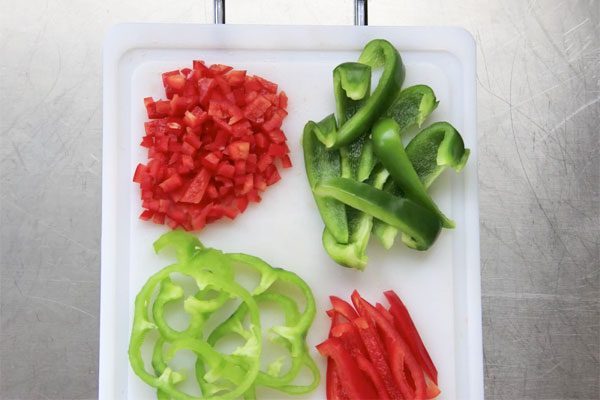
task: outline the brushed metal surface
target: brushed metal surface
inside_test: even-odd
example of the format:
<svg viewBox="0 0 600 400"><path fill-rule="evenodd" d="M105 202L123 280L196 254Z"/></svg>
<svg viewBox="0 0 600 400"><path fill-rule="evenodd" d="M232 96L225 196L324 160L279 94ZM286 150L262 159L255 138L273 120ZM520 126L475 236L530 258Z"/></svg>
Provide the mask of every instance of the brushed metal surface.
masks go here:
<svg viewBox="0 0 600 400"><path fill-rule="evenodd" d="M600 3L596 0L370 0L369 23L373 25L461 25L471 32L478 43L478 119L482 273L486 399L600 399L600 242ZM115 22L130 21L211 23L212 0L146 1L119 0L33 1L0 0L0 255L0 399L89 399L97 397L101 141L100 76L101 44L105 31ZM227 0L227 23L353 24L353 3L349 0L257 1Z"/></svg>

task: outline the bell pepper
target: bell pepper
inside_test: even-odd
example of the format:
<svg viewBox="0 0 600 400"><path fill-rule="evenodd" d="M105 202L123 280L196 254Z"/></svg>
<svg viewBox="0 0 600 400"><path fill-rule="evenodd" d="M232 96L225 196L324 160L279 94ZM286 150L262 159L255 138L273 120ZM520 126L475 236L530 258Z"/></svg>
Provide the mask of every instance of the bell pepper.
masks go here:
<svg viewBox="0 0 600 400"><path fill-rule="evenodd" d="M323 132L335 130L335 118L333 114L318 123L310 121L305 125L303 133L303 150L307 177L315 199L319 212L327 230L335 239L336 243L347 243L349 238L347 217L346 214L346 207L342 204L334 200L324 198L314 195L314 189L321 180L333 177L337 177L341 176L341 164L340 155L337 150L327 150L317 138Z"/></svg>
<svg viewBox="0 0 600 400"><path fill-rule="evenodd" d="M438 372L420 336L408 311L401 300L396 293L390 290L383 293L390 304L390 312L393 318L392 323L394 323L397 329L401 334L408 345L412 353L427 374L437 386L438 380Z"/></svg>
<svg viewBox="0 0 600 400"><path fill-rule="evenodd" d="M310 355L305 341L308 330L314 319L316 309L311 290L302 279L292 272L273 268L259 258L243 254L225 254L217 250L206 248L192 235L173 231L162 236L155 244L155 249L159 251L166 247L175 247L178 263L169 266L151 276L136 297L133 324L129 349L129 359L133 370L143 381L156 388L158 399L198 399L178 389L176 385L184 380L185 376L169 367L169 363L176 353L182 350L190 350L197 355L195 374L204 399L230 399L242 396L246 399L255 399L255 386L268 386L287 393L298 394L307 393L318 386L320 377L318 368ZM260 368L262 345L262 334L258 303L273 302L280 306L285 316L285 325L273 327L274 340L289 350L292 367L284 374L280 374L281 361L273 362L264 373ZM188 328L182 331L176 331L169 326L164 316L166 305L184 298L183 288L170 279L173 273L190 277L195 281L199 289L195 294L184 299L184 310L191 316ZM203 330L206 322L214 312L223 306L224 302L233 299L242 300L237 310L205 339ZM236 283L232 267L233 263L243 263L257 270L262 278L251 293ZM299 312L296 302L285 295L272 292L272 286L277 281L295 285L304 294L306 304L303 311ZM159 333L152 356L153 375L146 370L141 350L147 334L153 331ZM242 338L243 344L229 354L222 354L213 347L222 336L236 334ZM303 367L308 368L314 380L306 385L291 384Z"/></svg>
<svg viewBox="0 0 600 400"><path fill-rule="evenodd" d="M406 153L401 138L399 124L390 118L385 118L377 122L374 126L372 131L375 152L381 162L390 173L393 180L403 191L407 197L417 202L435 213L442 222L443 227L452 228L456 225L442 213L426 191Z"/></svg>
<svg viewBox="0 0 600 400"><path fill-rule="evenodd" d="M395 380L390 367L387 361L384 348L381 342L375 325L364 317L360 317L351 322L356 326L366 349L369 358L382 381L390 399L402 399L402 393Z"/></svg>
<svg viewBox="0 0 600 400"><path fill-rule="evenodd" d="M349 62L340 64L333 70L334 94L336 105L336 112L337 126L341 126L353 116L363 106L370 96L371 82L371 66L359 63ZM342 177L356 179L362 182L368 178L375 164L375 160L371 141L367 135L362 135L355 141L339 149L341 157L342 169Z"/></svg>
<svg viewBox="0 0 600 400"><path fill-rule="evenodd" d="M340 339L331 337L316 347L321 355L331 358L335 364L340 379L343 383L346 393L349 399L377 399L377 393L371 382L364 379L361 371L358 367Z"/></svg>
<svg viewBox="0 0 600 400"><path fill-rule="evenodd" d="M411 237L415 244L414 248L418 250L425 250L433 244L439 234L441 227L439 218L432 211L409 199L396 197L365 183L360 183L346 178L329 178L318 185L315 189L316 195L335 199L349 206L357 209L396 227Z"/></svg>
<svg viewBox="0 0 600 400"><path fill-rule="evenodd" d="M313 322L316 312L316 305L310 289L303 280L293 273L286 270L273 268L259 258L244 254L227 254L233 260L255 269L261 274L261 280L253 292L258 303L268 302L277 304L283 311L285 318L285 325L271 328L271 332L276 335L270 340L279 344L288 350L291 358L291 366L285 374L280 374L280 364L276 362L267 367L267 372L260 371L256 379L256 385L270 387L291 394L302 394L310 392L318 386L320 379L318 369L309 354L305 340L307 332ZM243 302L229 318L214 329L208 339L208 343L214 346L222 339L231 334L242 334L246 331L241 330L242 323L248 312L248 308ZM277 281L284 282L297 286L304 295L306 304L303 313L299 312L295 301L284 295L271 292L269 288ZM299 386L290 384L297 376L303 366L308 368L312 372L313 379L310 384Z"/></svg>
<svg viewBox="0 0 600 400"><path fill-rule="evenodd" d="M464 147L464 143L461 136L452 125L446 122L439 122L433 124L416 135L409 143L405 150L406 154L414 168L425 189L429 188L445 169L452 168L457 172L461 171L468 159L470 151ZM373 229L374 233L387 250L391 247L398 232L396 228L375 219ZM390 179L384 186L384 190L395 195L403 195L402 190Z"/></svg>
<svg viewBox="0 0 600 400"><path fill-rule="evenodd" d="M339 148L350 144L368 131L373 124L391 104L404 81L405 69L400 54L387 40L376 39L369 42L362 51L358 62L374 68L383 67L383 71L376 88L360 109L337 130L336 134L324 138L323 144L328 148Z"/></svg>
<svg viewBox="0 0 600 400"><path fill-rule="evenodd" d="M414 126L420 127L427 117L437 108L438 102L432 89L426 85L416 85L404 89L399 92L391 105L382 116L394 119L398 124L402 133Z"/></svg>

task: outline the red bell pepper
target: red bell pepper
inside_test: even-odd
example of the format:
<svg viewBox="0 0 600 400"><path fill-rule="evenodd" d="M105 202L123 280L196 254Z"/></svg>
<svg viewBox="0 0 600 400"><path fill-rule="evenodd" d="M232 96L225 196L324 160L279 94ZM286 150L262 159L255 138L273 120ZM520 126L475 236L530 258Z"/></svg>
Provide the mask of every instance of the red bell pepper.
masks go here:
<svg viewBox="0 0 600 400"><path fill-rule="evenodd" d="M317 348L321 355L331 358L335 364L337 373L340 379L344 384L345 391L350 399L378 399L377 394L371 383L363 378L363 373L356 364L340 339L336 338L328 338L326 341L318 345Z"/></svg>
<svg viewBox="0 0 600 400"><path fill-rule="evenodd" d="M354 308L349 303L338 297L334 296L330 296L330 299L333 309L343 316L349 321L353 321L354 319L358 318L358 315Z"/></svg>
<svg viewBox="0 0 600 400"><path fill-rule="evenodd" d="M401 334L407 343L411 351L425 372L433 381L437 386L438 380L438 372L421 338L407 309L399 297L395 292L390 290L383 293L390 304L390 312L394 318L395 327Z"/></svg>
<svg viewBox="0 0 600 400"><path fill-rule="evenodd" d="M399 388L395 380L385 355L384 349L377 332L376 327L365 318L360 317L352 321L354 325L358 328L359 333L367 351L369 358L378 374L382 378L383 384L391 399L403 399L400 388Z"/></svg>
<svg viewBox="0 0 600 400"><path fill-rule="evenodd" d="M408 346L392 324L373 306L361 297L357 291L353 291L352 300L356 308L361 316L368 316L381 331L385 339L386 346L389 356L389 361L395 382L400 389L405 399L426 399L426 385L423 373L421 367L412 354ZM409 373L413 383L414 389L407 379L407 372Z"/></svg>

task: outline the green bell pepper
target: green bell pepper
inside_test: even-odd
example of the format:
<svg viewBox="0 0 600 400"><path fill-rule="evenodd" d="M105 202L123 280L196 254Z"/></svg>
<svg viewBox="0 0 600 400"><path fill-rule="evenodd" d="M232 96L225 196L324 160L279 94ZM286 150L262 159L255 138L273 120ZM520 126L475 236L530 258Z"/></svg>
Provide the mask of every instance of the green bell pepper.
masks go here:
<svg viewBox="0 0 600 400"><path fill-rule="evenodd" d="M133 370L143 381L157 389L157 398L162 399L190 400L197 398L178 389L177 385L185 379L185 375L172 369L168 364L178 351L189 350L197 355L195 377L201 389L203 399L234 399L242 396L246 399L255 399L255 386L268 386L287 393L298 394L307 393L318 386L320 378L319 371L309 353L306 343L306 335L315 317L316 309L314 298L310 289L304 281L294 273L281 269L275 269L259 258L243 254L225 254L217 250L205 248L193 235L178 231L171 231L155 242L155 249L159 251L166 247L174 247L179 262L169 266L151 276L136 297L133 324L129 349L129 359ZM260 370L262 347L262 332L258 304L267 301L280 304L285 316L285 325L272 327L273 340L288 349L291 358L292 368L284 374L280 374L282 360L271 364L265 373ZM168 303L184 299L184 289L170 277L174 274L187 276L193 279L198 287L196 294L183 300L185 310L190 316L189 327L182 331L173 330L165 320L165 308ZM242 300L237 310L205 339L206 321L228 301L233 299ZM237 262L254 268L261 276L256 287L250 292L236 282L233 266ZM294 300L287 296L273 292L273 284L278 281L294 285L304 294L305 309L300 313ZM221 337L234 333L243 338L243 344L228 355L215 350L215 344ZM147 371L142 356L142 346L148 333L153 331L158 333L152 356L153 375ZM291 384L303 367L309 368L313 376L313 381L306 385Z"/></svg>
<svg viewBox="0 0 600 400"><path fill-rule="evenodd" d="M334 133L320 137L325 147L336 149L350 144L368 131L372 125L392 103L404 80L405 70L400 54L387 40L376 39L369 42L362 51L358 62L374 68L383 67L383 72L375 89L369 98L365 101L364 105Z"/></svg>
<svg viewBox="0 0 600 400"><path fill-rule="evenodd" d="M335 150L327 150L323 144L316 138L324 132L335 129L335 116L332 114L318 123L310 121L304 127L302 142L306 173L312 191L320 181L332 177L341 176L341 163L339 151ZM349 235L348 230L348 225L346 217L346 207L335 200L321 198L315 195L314 198L319 212L327 230L332 234L337 242L342 243L347 243Z"/></svg>
<svg viewBox="0 0 600 400"><path fill-rule="evenodd" d="M434 243L441 229L441 225L437 214L410 199L395 197L368 184L344 178L330 178L320 183L315 189L316 195L335 199L349 206L357 209L396 227L411 237L414 243L414 248L418 250L426 250Z"/></svg>
<svg viewBox="0 0 600 400"><path fill-rule="evenodd" d="M353 116L365 103L370 96L371 82L371 67L365 64L349 62L338 65L333 71L334 93L336 104L336 112L337 126L341 126ZM367 135L361 135L357 140L345 146L340 148L342 176L363 181L368 178L376 162L371 142Z"/></svg>
<svg viewBox="0 0 600 400"><path fill-rule="evenodd" d="M353 208L348 208L347 211L349 224L350 238L348 244L338 244L330 233L324 229L322 240L325 249L331 258L339 264L346 267L362 270L366 267L368 259L366 251L373 225L373 216ZM390 174L383 168L377 168L366 183L380 190Z"/></svg>
<svg viewBox="0 0 600 400"><path fill-rule="evenodd" d="M390 118L386 118L377 122L373 128L372 134L373 138L375 152L384 167L390 172L390 176L403 191L407 197L419 203L436 214L445 228L452 228L456 225L442 213L426 191L405 151L400 134L400 128L397 122Z"/></svg>
<svg viewBox="0 0 600 400"><path fill-rule="evenodd" d="M398 123L400 131L403 133L414 125L420 127L427 117L436 109L439 104L432 89L428 86L424 85L416 85L404 89L399 92L392 104L382 116L392 118Z"/></svg>
<svg viewBox="0 0 600 400"><path fill-rule="evenodd" d="M409 143L405 150L407 155L424 187L428 189L448 166L458 172L462 170L468 159L470 151L464 147L464 143L461 136L453 126L446 122L439 122L433 124L416 135ZM391 248L398 233L397 228L375 219L372 231L386 249ZM388 181L384 187L387 192L399 196L403 195L402 190L392 181Z"/></svg>

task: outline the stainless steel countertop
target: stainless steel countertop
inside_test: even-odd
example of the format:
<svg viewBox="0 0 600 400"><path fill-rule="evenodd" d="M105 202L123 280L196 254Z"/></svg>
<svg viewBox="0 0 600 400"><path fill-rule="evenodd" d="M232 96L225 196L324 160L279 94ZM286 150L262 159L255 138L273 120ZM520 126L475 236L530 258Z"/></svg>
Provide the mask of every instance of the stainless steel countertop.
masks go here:
<svg viewBox="0 0 600 400"><path fill-rule="evenodd" d="M596 0L370 0L369 21L371 25L460 25L472 32L478 44L478 128L485 378L486 399L600 399L600 352L600 199L600 2ZM141 3L130 0L30 1L0 0L0 111L1 137L0 154L1 248L0 399L85 399L97 397L99 282L101 119L101 46L105 31L114 23L128 21L179 22L212 22L212 3L207 0L147 0ZM351 0L254 1L227 0L227 23L316 24L352 24L353 10Z"/></svg>

